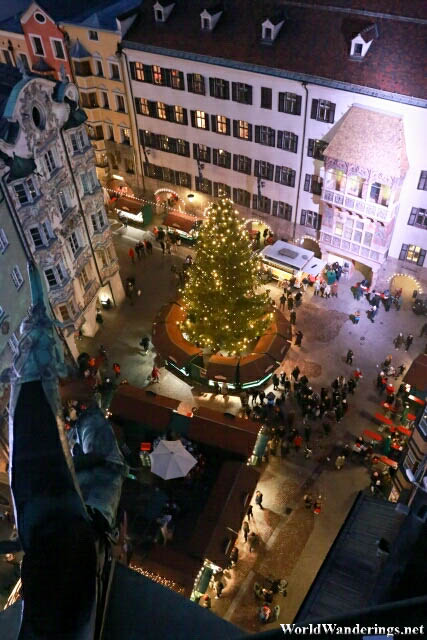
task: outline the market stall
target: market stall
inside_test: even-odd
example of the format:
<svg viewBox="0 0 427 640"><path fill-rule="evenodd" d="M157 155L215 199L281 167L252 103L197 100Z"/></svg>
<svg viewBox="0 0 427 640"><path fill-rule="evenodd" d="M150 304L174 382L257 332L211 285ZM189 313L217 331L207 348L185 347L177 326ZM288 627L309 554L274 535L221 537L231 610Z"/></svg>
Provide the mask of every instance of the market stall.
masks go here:
<svg viewBox="0 0 427 640"><path fill-rule="evenodd" d="M166 231L170 234L176 234L181 240L190 244L194 244L197 240L199 229L203 223L203 219L190 215L175 211L167 213L162 226L166 228Z"/></svg>
<svg viewBox="0 0 427 640"><path fill-rule="evenodd" d="M273 278L280 280L289 279L294 276L298 278L315 278L321 274L325 267L325 262L315 257L315 253L301 246L295 245L282 241L276 241L274 244L265 246L260 253L264 267L270 271Z"/></svg>

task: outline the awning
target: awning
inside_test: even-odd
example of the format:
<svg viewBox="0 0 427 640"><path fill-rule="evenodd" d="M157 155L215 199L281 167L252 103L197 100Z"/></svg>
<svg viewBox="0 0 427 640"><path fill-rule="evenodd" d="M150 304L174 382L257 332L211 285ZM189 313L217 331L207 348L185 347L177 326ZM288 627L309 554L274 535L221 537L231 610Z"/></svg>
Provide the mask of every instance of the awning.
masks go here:
<svg viewBox="0 0 427 640"><path fill-rule="evenodd" d="M240 358L239 365L239 379L242 384L259 380L270 374L272 374L277 367L277 363L269 354L259 353L252 353Z"/></svg>
<svg viewBox="0 0 427 640"><path fill-rule="evenodd" d="M254 349L254 353L259 354L267 354L279 363L283 360L290 347L290 342L283 335L276 333L268 333L266 334L262 335Z"/></svg>
<svg viewBox="0 0 427 640"><path fill-rule="evenodd" d="M207 367L207 378L213 380L235 383L237 368L239 361L239 357L235 356L223 356L219 354L215 354L210 357Z"/></svg>
<svg viewBox="0 0 427 640"><path fill-rule="evenodd" d="M172 227L178 230L182 231L186 233L190 233L194 228L197 222L202 219L196 217L183 214L173 213L168 213L163 223L163 227L164 226Z"/></svg>
<svg viewBox="0 0 427 640"><path fill-rule="evenodd" d="M245 459L249 458L253 451L260 425L252 421L236 416L227 415L217 411L204 407L199 407L197 411L191 419L188 432L188 439L234 453Z"/></svg>
<svg viewBox="0 0 427 640"><path fill-rule="evenodd" d="M427 354L420 354L412 363L405 375L403 379L403 382L415 387L418 391L427 392Z"/></svg>

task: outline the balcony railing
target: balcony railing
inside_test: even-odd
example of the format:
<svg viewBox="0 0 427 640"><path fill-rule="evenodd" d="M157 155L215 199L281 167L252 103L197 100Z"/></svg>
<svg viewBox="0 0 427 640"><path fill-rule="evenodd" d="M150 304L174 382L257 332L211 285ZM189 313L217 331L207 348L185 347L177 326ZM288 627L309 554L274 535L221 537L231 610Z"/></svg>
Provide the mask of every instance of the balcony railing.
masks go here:
<svg viewBox="0 0 427 640"><path fill-rule="evenodd" d="M394 208L389 206L385 206L370 202L364 200L355 196L332 190L327 188L323 188L321 198L326 202L355 212L364 215L377 218L377 219L382 221L390 219L394 214Z"/></svg>
<svg viewBox="0 0 427 640"><path fill-rule="evenodd" d="M119 265L117 260L116 260L110 264L105 266L106 267L102 267L102 274L103 278L107 279L113 276L119 269Z"/></svg>
<svg viewBox="0 0 427 640"><path fill-rule="evenodd" d="M83 296L84 306L85 307L90 303L96 294L96 293L100 287L100 285L98 281L97 280L93 280L88 287L85 292Z"/></svg>

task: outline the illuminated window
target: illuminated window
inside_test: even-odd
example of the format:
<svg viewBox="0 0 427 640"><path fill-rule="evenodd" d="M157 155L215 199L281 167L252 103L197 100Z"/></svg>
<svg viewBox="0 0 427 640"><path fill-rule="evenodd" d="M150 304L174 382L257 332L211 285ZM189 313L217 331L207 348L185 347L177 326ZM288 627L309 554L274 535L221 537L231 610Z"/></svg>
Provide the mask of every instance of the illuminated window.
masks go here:
<svg viewBox="0 0 427 640"><path fill-rule="evenodd" d="M148 100L145 98L135 98L135 104L137 113L143 115L149 116L150 112L149 111L149 107Z"/></svg>
<svg viewBox="0 0 427 640"><path fill-rule="evenodd" d="M401 253L400 251L399 260L405 260L410 262L415 263L419 266L423 266L426 254L426 250L414 245L410 245L402 244Z"/></svg>
<svg viewBox="0 0 427 640"><path fill-rule="evenodd" d="M343 234L344 227L343 223L336 222L335 227L335 232L334 230L335 235L341 237Z"/></svg>
<svg viewBox="0 0 427 640"><path fill-rule="evenodd" d="M156 105L157 118L166 120L167 118L166 110L166 106L165 104L161 102L157 102Z"/></svg>
<svg viewBox="0 0 427 640"><path fill-rule="evenodd" d="M207 128L207 115L204 111L196 110L195 115L196 128L205 129Z"/></svg>
<svg viewBox="0 0 427 640"><path fill-rule="evenodd" d="M153 83L158 85L162 85L163 83L162 72L161 67L157 66L158 65L153 65L152 67Z"/></svg>
<svg viewBox="0 0 427 640"><path fill-rule="evenodd" d="M184 77L182 72L171 68L170 73L170 81L171 87L175 89L182 90L185 88L184 85Z"/></svg>
<svg viewBox="0 0 427 640"><path fill-rule="evenodd" d="M226 116L219 115L217 116L216 117L216 128L217 132L222 134L226 134L228 133L227 120Z"/></svg>
<svg viewBox="0 0 427 640"><path fill-rule="evenodd" d="M131 65L133 79L143 82L145 81L144 65L140 62L132 62Z"/></svg>
<svg viewBox="0 0 427 640"><path fill-rule="evenodd" d="M176 106L178 105L174 106L174 114L175 122L178 123L184 124L185 122L184 108L181 106Z"/></svg>
<svg viewBox="0 0 427 640"><path fill-rule="evenodd" d="M376 182L371 184L369 195L369 200L383 206L388 206L390 198L390 193L391 191L389 186Z"/></svg>
<svg viewBox="0 0 427 640"><path fill-rule="evenodd" d="M239 120L238 121L238 137L242 139L249 140L249 123L245 121Z"/></svg>
<svg viewBox="0 0 427 640"><path fill-rule="evenodd" d="M347 193L354 196L361 198L363 194L363 188L365 183L365 179L356 175L349 177L348 180Z"/></svg>

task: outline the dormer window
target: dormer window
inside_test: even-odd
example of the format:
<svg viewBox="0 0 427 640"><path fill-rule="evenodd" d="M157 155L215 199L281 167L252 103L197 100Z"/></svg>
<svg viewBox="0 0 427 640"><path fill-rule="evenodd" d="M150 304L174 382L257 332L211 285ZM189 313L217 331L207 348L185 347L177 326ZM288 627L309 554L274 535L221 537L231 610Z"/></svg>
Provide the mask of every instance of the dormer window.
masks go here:
<svg viewBox="0 0 427 640"><path fill-rule="evenodd" d="M220 2L218 5L209 9L205 9L200 13L201 23L201 29L204 31L213 31L221 16L223 12L223 6Z"/></svg>
<svg viewBox="0 0 427 640"><path fill-rule="evenodd" d="M376 24L371 24L363 26L363 22L360 26L360 31L353 30L350 45L350 59L357 61L360 61L364 59L374 39L378 38L378 30Z"/></svg>
<svg viewBox="0 0 427 640"><path fill-rule="evenodd" d="M273 43L277 36L284 23L284 15L283 10L278 10L273 17L266 18L262 24L261 42L268 45Z"/></svg>
<svg viewBox="0 0 427 640"><path fill-rule="evenodd" d="M168 2L167 0L162 2L158 0L153 6L154 14L154 18L156 23L162 23L166 22L175 5L175 2Z"/></svg>

